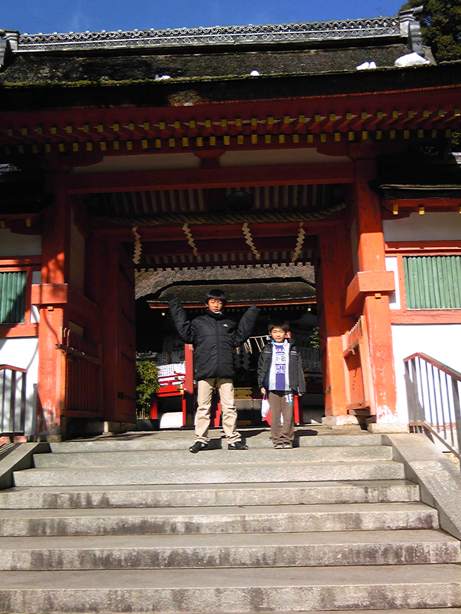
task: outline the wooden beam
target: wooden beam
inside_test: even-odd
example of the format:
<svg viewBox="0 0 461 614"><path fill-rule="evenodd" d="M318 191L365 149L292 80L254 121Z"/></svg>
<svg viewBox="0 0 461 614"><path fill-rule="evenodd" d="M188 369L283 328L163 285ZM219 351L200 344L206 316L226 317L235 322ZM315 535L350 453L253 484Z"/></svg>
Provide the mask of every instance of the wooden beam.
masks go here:
<svg viewBox="0 0 461 614"><path fill-rule="evenodd" d="M226 302L226 310L233 308L243 308L255 305L255 304L259 307L273 307L286 306L286 307L302 305L317 305L317 298L314 296L309 298L297 299L285 299L263 300L251 300L235 302ZM168 302L147 301L149 308L153 310L169 309L169 305ZM203 309L204 307L203 303L193 302L186 302L181 304L184 309Z"/></svg>
<svg viewBox="0 0 461 614"><path fill-rule="evenodd" d="M428 196L424 190L421 190L421 195L408 198L387 198L384 196L383 201L388 206L395 206L399 208L412 209L417 212L419 206L425 206L425 212L445 210L457 210L461 205L461 195L457 196L448 196L442 197ZM459 191L461 192L461 187Z"/></svg>
<svg viewBox="0 0 461 614"><path fill-rule="evenodd" d="M42 284L32 284L32 296L31 300L32 304L41 306L64 305L68 303L68 284L62 283L54 284L56 283L46 283Z"/></svg>
<svg viewBox="0 0 461 614"><path fill-rule="evenodd" d="M154 226L143 226L137 230L141 235L141 241L176 241L181 240L185 237L182 228L182 222L178 220L177 224L172 222L164 225ZM100 225L92 230L94 235L100 237L109 237L122 241L133 241L132 223L131 220L126 220L126 226L120 226ZM304 222L306 231L308 235L317 235L323 231L327 232L338 224L338 219L316 220L309 220ZM211 228L217 228L220 233L227 230L228 226L232 228L232 224L224 224L220 226L203 224L204 225L197 224L192 227L192 231L195 239L195 228L200 229L203 233L207 232ZM289 236L296 236L297 231L285 234L283 230L281 236L277 231L278 223L274 222L271 227L264 236L268 237ZM260 237L256 230L260 226L270 226L266 223L251 223L251 231L255 230L254 237ZM241 233L241 225L239 227ZM210 232L209 236L213 236Z"/></svg>
<svg viewBox="0 0 461 614"><path fill-rule="evenodd" d="M363 301L366 295L375 294L391 294L395 289L394 275L392 271L358 271L347 287L346 300L346 307L345 311L349 316L361 312Z"/></svg>
<svg viewBox="0 0 461 614"><path fill-rule="evenodd" d="M0 325L0 339L6 338L25 337L38 337L38 323L32 323L30 324L16 324Z"/></svg>
<svg viewBox="0 0 461 614"><path fill-rule="evenodd" d="M353 184L353 166L351 161L328 165L273 165L246 167L230 167L210 169L205 168L97 173L80 173L69 176L67 183L67 189L70 194L80 194L143 191L155 191L173 189L191 189L195 188L212 189L212 188L302 184L306 185L327 184Z"/></svg>

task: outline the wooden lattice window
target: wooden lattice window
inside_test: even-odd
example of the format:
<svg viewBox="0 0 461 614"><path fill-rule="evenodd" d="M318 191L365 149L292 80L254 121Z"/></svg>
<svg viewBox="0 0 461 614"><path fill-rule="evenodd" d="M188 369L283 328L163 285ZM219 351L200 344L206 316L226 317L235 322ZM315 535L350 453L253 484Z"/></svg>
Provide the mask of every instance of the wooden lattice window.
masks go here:
<svg viewBox="0 0 461 614"><path fill-rule="evenodd" d="M461 255L447 255L445 256L407 256L403 257L404 265L407 309L461 309Z"/></svg>
<svg viewBox="0 0 461 614"><path fill-rule="evenodd" d="M5 272L0 272L0 324L23 323L25 318L26 306L27 271L7 271Z"/></svg>

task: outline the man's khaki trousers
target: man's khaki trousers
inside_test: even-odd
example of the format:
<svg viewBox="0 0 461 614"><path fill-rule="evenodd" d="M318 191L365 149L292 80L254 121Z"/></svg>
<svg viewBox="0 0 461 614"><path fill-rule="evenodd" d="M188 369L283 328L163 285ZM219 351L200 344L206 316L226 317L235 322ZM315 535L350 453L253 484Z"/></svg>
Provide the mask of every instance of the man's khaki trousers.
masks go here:
<svg viewBox="0 0 461 614"><path fill-rule="evenodd" d="M232 380L228 378L211 378L198 381L197 396L197 408L195 418L195 433L198 441L206 443L209 441L208 432L210 425L210 412L213 390L217 389L219 392L222 414L222 427L228 443L235 443L241 439L240 434L236 431L237 413L234 401L234 388Z"/></svg>

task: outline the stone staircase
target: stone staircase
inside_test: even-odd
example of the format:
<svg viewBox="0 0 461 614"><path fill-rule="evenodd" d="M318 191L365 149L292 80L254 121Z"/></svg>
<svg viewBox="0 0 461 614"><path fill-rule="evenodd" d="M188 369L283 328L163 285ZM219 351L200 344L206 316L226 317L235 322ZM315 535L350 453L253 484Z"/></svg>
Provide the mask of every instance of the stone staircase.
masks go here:
<svg viewBox="0 0 461 614"><path fill-rule="evenodd" d="M125 435L120 437L52 444L52 454L35 455L35 468L15 473L15 489L0 491L0 610L1 614L193 612L228 613L260 612L338 612L461 613L461 542L438 529L438 512L420 502L418 486L405 480L403 465L393 460L391 447L382 445L380 436L363 433L344 435L319 428L314 431L299 431L299 447L292 450L272 450L267 432L248 431L249 451L212 450L193 455L186 451L192 434L179 432Z"/></svg>

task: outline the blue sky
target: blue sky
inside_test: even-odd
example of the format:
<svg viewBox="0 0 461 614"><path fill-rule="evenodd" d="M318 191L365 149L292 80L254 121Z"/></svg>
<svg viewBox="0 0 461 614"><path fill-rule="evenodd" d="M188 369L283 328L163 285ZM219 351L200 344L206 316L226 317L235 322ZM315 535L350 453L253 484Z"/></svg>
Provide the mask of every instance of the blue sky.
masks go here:
<svg viewBox="0 0 461 614"><path fill-rule="evenodd" d="M221 0L38 0L3 0L0 10L0 27L31 33L40 32L131 29L205 26L209 25L278 23L366 17L396 14L404 0Z"/></svg>

